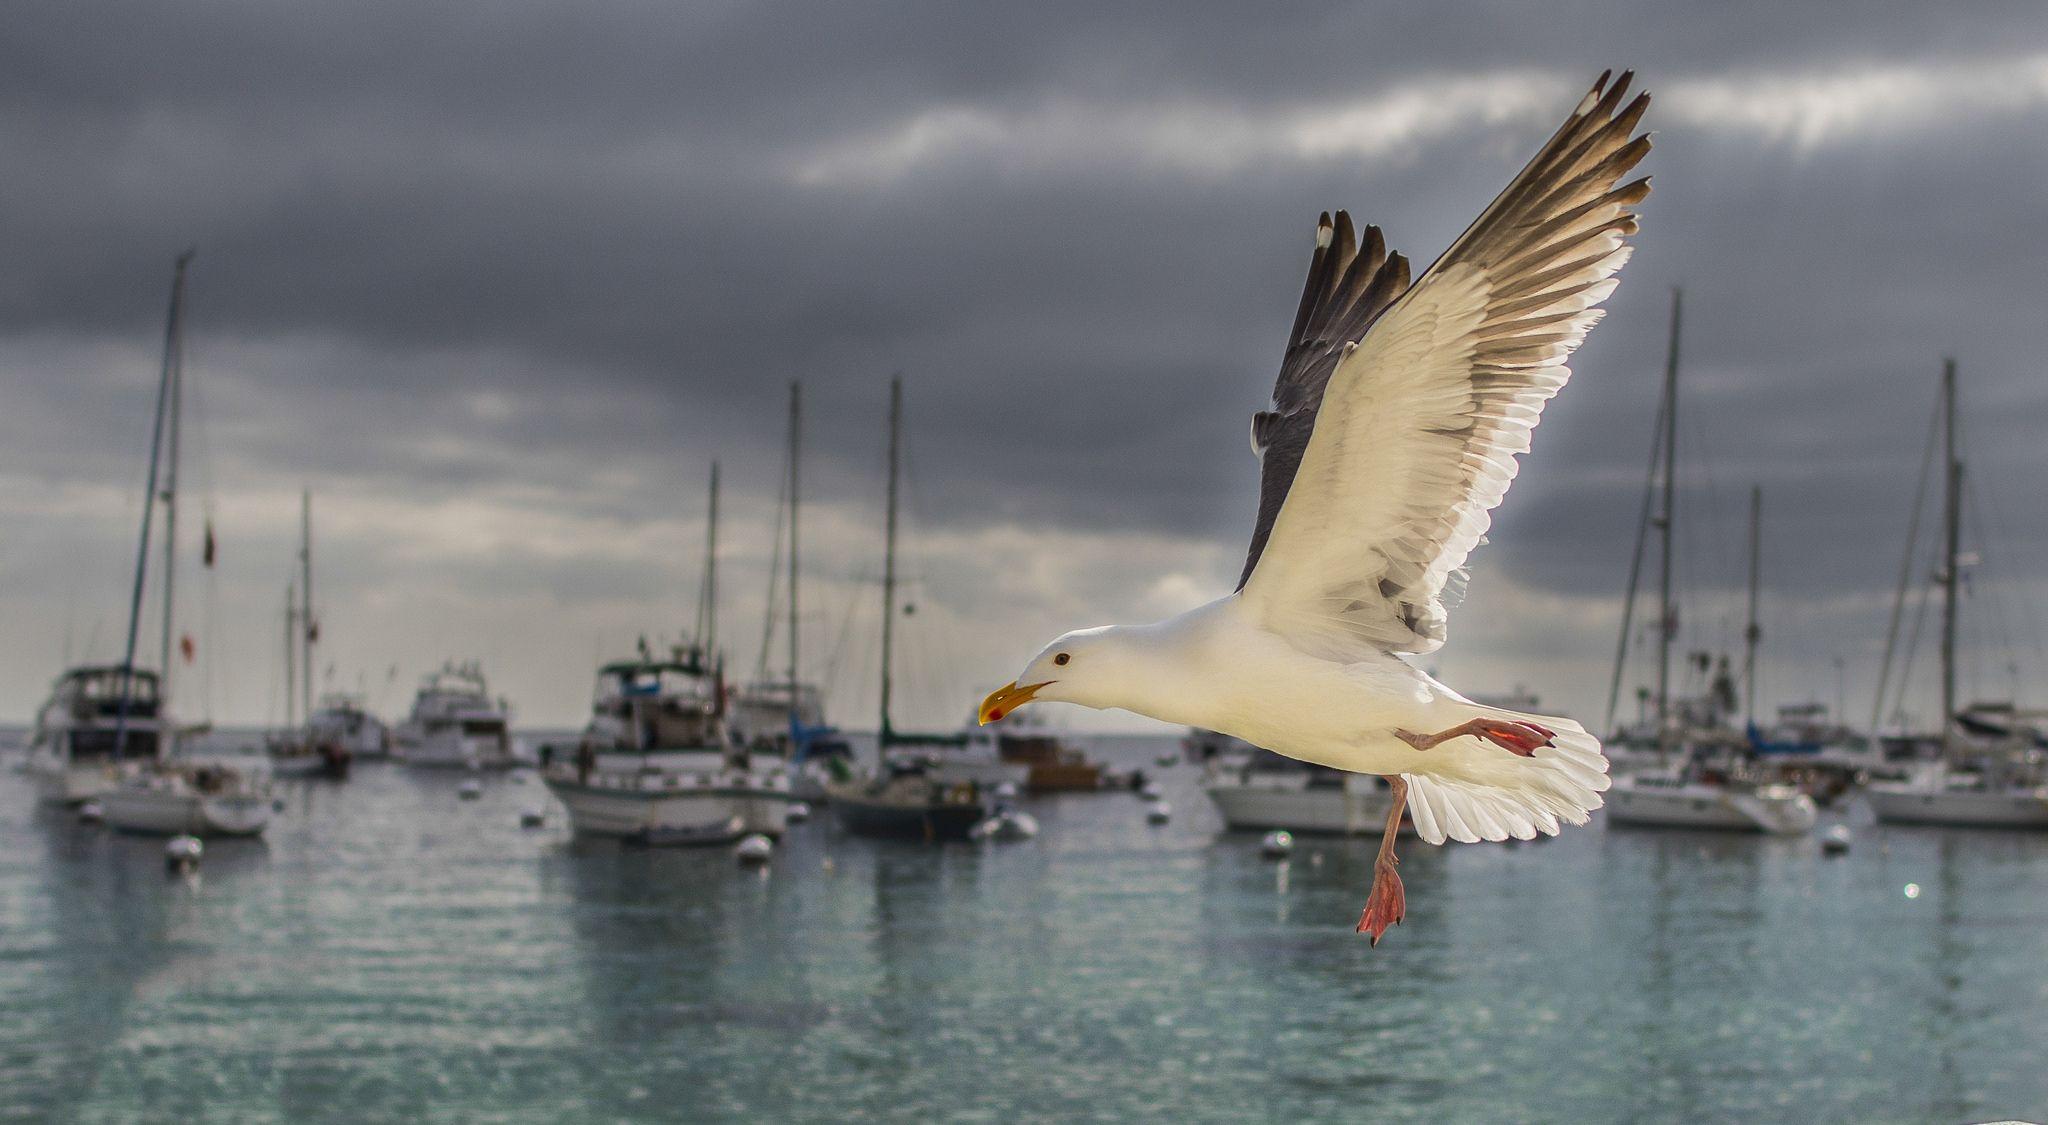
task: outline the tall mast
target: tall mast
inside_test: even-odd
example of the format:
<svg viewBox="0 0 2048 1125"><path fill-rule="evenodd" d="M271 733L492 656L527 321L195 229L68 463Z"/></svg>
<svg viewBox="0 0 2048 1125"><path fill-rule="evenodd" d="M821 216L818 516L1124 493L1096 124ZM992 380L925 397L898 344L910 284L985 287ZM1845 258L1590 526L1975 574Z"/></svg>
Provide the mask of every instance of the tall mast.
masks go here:
<svg viewBox="0 0 2048 1125"><path fill-rule="evenodd" d="M1944 749L1948 746L1953 718L1956 711L1956 649L1959 583L1961 492L1964 469L1957 446L1957 394L1955 360L1949 358L1944 361L1943 386L1944 416L1944 456L1947 473L1946 501L1942 577L1943 581L1943 627L1941 647L1941 736Z"/></svg>
<svg viewBox="0 0 2048 1125"><path fill-rule="evenodd" d="M116 726L115 758L124 757L132 692L134 665L151 532L152 518L156 502L159 465L175 356L179 339L185 274L194 252L189 250L177 257L166 324L163 354L145 492L145 498L122 670L122 694ZM159 714L163 714L163 696L159 694ZM166 584L167 604L170 591Z"/></svg>
<svg viewBox="0 0 2048 1125"><path fill-rule="evenodd" d="M166 438L164 481L161 496L165 511L164 578L159 674L159 699L167 699L170 693L173 666L172 651L174 625L177 497L182 404L182 311L181 307L177 320L172 323L165 358L165 373L168 380L168 412L165 418Z"/></svg>
<svg viewBox="0 0 2048 1125"><path fill-rule="evenodd" d="M1752 486L1750 518L1748 610L1748 622L1745 634L1744 696L1747 724L1753 726L1756 719L1756 682L1758 649L1762 634L1759 617L1761 487Z"/></svg>
<svg viewBox="0 0 2048 1125"><path fill-rule="evenodd" d="M1677 628L1672 598L1675 493L1677 386L1681 335L1682 291L1674 287L1673 292L1665 387L1664 479L1662 485L1662 507L1659 522L1661 545L1659 655L1657 687L1658 750L1668 750L1671 737L1669 726L1669 684L1671 648Z"/></svg>
<svg viewBox="0 0 2048 1125"><path fill-rule="evenodd" d="M302 654L300 670L304 717L310 722L314 707L313 680L313 649L318 637L318 626L313 607L313 573L311 559L310 490L302 490L301 585L300 589L302 610L300 618Z"/></svg>
<svg viewBox="0 0 2048 1125"><path fill-rule="evenodd" d="M891 684L891 665L896 578L895 562L897 531L902 387L900 375L891 377L888 440L888 460L881 644L880 720L877 745L884 750L891 744L893 732L890 720Z"/></svg>
<svg viewBox="0 0 2048 1125"><path fill-rule="evenodd" d="M285 692L286 704L285 731L290 732L297 727L297 678L295 669L300 639L296 583L288 581L284 621Z"/></svg>
<svg viewBox="0 0 2048 1125"><path fill-rule="evenodd" d="M717 578L716 573L719 488L719 463L714 460L711 466L708 494L708 504L704 575L698 614L698 639L703 660L712 660L716 647L716 622Z"/></svg>
<svg viewBox="0 0 2048 1125"><path fill-rule="evenodd" d="M799 691L799 507L801 413L800 382L792 380L790 387L788 470L789 530L788 577L788 673L793 737L801 711Z"/></svg>

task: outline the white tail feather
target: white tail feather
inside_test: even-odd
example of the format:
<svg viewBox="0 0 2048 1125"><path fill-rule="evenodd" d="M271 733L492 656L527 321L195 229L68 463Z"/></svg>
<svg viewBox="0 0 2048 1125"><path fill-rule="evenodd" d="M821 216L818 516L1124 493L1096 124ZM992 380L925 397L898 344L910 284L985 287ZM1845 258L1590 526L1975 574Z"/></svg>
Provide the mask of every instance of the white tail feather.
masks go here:
<svg viewBox="0 0 2048 1125"><path fill-rule="evenodd" d="M1409 784L1409 814L1420 837L1429 844L1442 844L1447 838L1467 842L1533 839L1537 833L1556 836L1562 823L1581 825L1604 803L1600 795L1609 787L1608 764L1598 741L1579 724L1566 718L1531 715L1495 708L1474 707L1488 717L1535 724L1555 732L1554 746L1539 748L1529 759L1501 753L1483 773L1416 773L1404 775Z"/></svg>

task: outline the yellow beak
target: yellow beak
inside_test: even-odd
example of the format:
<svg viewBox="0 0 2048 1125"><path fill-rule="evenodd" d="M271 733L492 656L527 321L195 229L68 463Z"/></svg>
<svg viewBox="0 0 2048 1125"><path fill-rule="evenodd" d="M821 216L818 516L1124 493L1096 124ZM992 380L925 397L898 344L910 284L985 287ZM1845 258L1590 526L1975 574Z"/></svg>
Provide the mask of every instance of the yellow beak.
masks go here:
<svg viewBox="0 0 2048 1125"><path fill-rule="evenodd" d="M998 720L1034 698L1036 693L1053 681L1048 681L1022 686L1013 681L991 693L982 702L979 712L979 724L984 725Z"/></svg>

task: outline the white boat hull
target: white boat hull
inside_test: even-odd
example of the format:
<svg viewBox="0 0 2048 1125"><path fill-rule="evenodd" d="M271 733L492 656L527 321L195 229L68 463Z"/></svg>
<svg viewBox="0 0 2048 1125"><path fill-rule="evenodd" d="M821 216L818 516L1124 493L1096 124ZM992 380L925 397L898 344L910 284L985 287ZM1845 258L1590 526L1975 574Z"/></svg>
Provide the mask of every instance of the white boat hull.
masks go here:
<svg viewBox="0 0 2048 1125"><path fill-rule="evenodd" d="M1887 823L1937 826L2048 829L2048 790L1957 790L1901 785L1874 785L1865 790L1865 796L1879 820Z"/></svg>
<svg viewBox="0 0 2048 1125"><path fill-rule="evenodd" d="M1383 832L1391 804L1391 791L1378 786L1373 778L1354 774L1342 787L1265 784L1258 782L1216 781L1204 788L1230 829L1263 832L1278 829L1299 833L1371 835Z"/></svg>
<svg viewBox="0 0 2048 1125"><path fill-rule="evenodd" d="M502 735L464 735L454 731L433 731L416 735L401 744L403 761L410 766L426 768L473 769L507 769L519 764L512 752L509 738Z"/></svg>
<svg viewBox="0 0 2048 1125"><path fill-rule="evenodd" d="M1618 778L1605 797L1605 816L1609 823L1640 827L1658 827L1766 833L1780 835L1801 835L1811 831L1819 817L1813 799L1788 787L1768 787L1752 792L1707 785L1638 785L1633 777Z"/></svg>
<svg viewBox="0 0 2048 1125"><path fill-rule="evenodd" d="M186 792L117 786L99 797L105 824L119 830L146 834L213 836L253 836L267 828L273 809L270 798L259 794L238 794L207 796Z"/></svg>
<svg viewBox="0 0 2048 1125"><path fill-rule="evenodd" d="M788 806L793 797L786 779L729 779L681 774L629 775L593 775L586 781L578 781L573 770L558 770L548 773L544 782L567 812L573 832L579 835L622 838L640 838L673 843L725 843L749 834L780 836L786 828Z"/></svg>

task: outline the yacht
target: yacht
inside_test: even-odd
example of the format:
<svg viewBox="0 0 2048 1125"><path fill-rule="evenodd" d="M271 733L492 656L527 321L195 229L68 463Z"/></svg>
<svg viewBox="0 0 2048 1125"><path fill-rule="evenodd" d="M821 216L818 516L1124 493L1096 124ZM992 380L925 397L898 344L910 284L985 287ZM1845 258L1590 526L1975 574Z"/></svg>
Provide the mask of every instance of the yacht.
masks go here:
<svg viewBox="0 0 2048 1125"><path fill-rule="evenodd" d="M891 755L879 776L827 783L829 803L841 827L852 833L869 836L896 837L930 842L966 840L989 812L982 787L970 781L942 781L926 763L910 755Z"/></svg>
<svg viewBox="0 0 2048 1125"><path fill-rule="evenodd" d="M1248 754L1217 755L1211 759L1201 785L1230 829L1244 831L1284 830L1297 833L1376 835L1383 833L1391 806L1391 790L1386 780L1376 775L1346 772L1299 761L1273 753L1258 751ZM1413 832L1412 825L1404 823L1403 832Z"/></svg>
<svg viewBox="0 0 2048 1125"><path fill-rule="evenodd" d="M792 795L788 766L778 754L749 752L729 739L724 712L725 698L717 673L696 650L679 650L667 661L650 657L612 663L599 669L592 719L569 760L558 760L552 748L544 754L542 780L567 811L573 831L580 835L620 838L652 845L719 844L752 834L781 835Z"/></svg>
<svg viewBox="0 0 2048 1125"><path fill-rule="evenodd" d="M157 673L140 669L127 673L115 666L87 666L70 669L58 678L47 701L39 710L24 766L43 800L74 805L100 796L116 782L120 767L135 762L151 761L169 751L174 739L173 729L159 698Z"/></svg>
<svg viewBox="0 0 2048 1125"><path fill-rule="evenodd" d="M366 708L360 697L334 692L323 697L307 724L308 739L316 745L338 746L354 759L382 758L389 754L391 738L390 728Z"/></svg>
<svg viewBox="0 0 2048 1125"><path fill-rule="evenodd" d="M409 766L439 768L500 769L516 765L509 730L509 703L491 698L480 665L473 661L457 665L451 662L424 678L408 719L395 731L395 752Z"/></svg>
<svg viewBox="0 0 2048 1125"><path fill-rule="evenodd" d="M220 762L170 761L144 763L131 768L99 798L105 824L122 831L160 835L249 836L260 834L267 826L275 809L270 785L263 773Z"/></svg>

